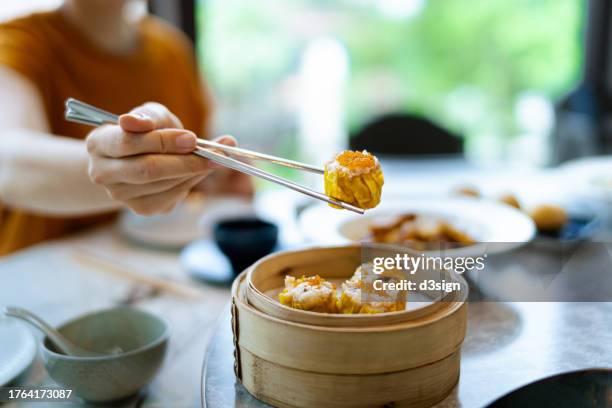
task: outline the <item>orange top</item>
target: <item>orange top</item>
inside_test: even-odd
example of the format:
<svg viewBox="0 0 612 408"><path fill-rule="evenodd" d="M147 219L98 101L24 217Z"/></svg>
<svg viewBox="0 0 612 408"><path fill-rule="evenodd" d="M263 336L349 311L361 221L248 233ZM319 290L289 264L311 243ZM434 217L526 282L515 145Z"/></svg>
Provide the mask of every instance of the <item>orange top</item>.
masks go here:
<svg viewBox="0 0 612 408"><path fill-rule="evenodd" d="M123 113L147 101L155 101L165 105L180 118L186 128L199 132L205 130L211 108L199 79L193 50L188 40L177 30L153 17L145 17L139 26L141 34L138 49L129 55L119 56L105 51L95 45L57 11L29 15L0 25L0 63L13 69L32 82L38 90L42 99L52 134L83 139L91 129L87 126L68 122L63 117L65 98L74 97L115 113ZM112 219L113 213L93 216L65 218L30 213L17 208L10 208L0 203L0 255L52 238Z"/></svg>
<svg viewBox="0 0 612 408"><path fill-rule="evenodd" d="M307 277L303 275L297 282L299 283L306 282L308 286L309 285L315 287L320 287L324 279L317 275Z"/></svg>
<svg viewBox="0 0 612 408"><path fill-rule="evenodd" d="M371 169L376 167L376 162L373 156L367 152L351 151L348 150L343 152L337 156L336 161L342 166L346 168L351 170L366 169Z"/></svg>

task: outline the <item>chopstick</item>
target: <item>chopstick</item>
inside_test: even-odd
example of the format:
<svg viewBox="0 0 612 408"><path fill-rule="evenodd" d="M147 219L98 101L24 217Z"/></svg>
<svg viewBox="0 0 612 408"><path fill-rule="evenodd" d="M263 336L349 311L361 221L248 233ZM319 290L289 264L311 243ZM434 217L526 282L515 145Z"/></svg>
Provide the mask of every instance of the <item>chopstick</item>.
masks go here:
<svg viewBox="0 0 612 408"><path fill-rule="evenodd" d="M318 192L235 159L208 149L212 148L235 155L258 160L262 160L292 168L320 174L325 173L323 168L295 161L236 147L228 146L198 138L198 147L193 154L206 158L234 170L267 180L320 200L359 214L364 214L364 210L350 204L330 197L322 193ZM117 124L120 117L96 107L69 97L66 101L65 118L70 121L93 126L98 126L104 124Z"/></svg>
<svg viewBox="0 0 612 408"><path fill-rule="evenodd" d="M100 271L124 278L137 283L146 285L158 291L172 294L181 297L185 297L193 299L202 299L205 295L202 291L181 283L136 272L121 264L104 256L96 254L86 249L81 248L72 252L71 255L77 262L86 267L92 267Z"/></svg>
<svg viewBox="0 0 612 408"><path fill-rule="evenodd" d="M288 167L312 172L320 174L324 174L324 168L307 164L296 161L265 154L237 147L229 146L199 138L197 144L201 147L210 147L227 153L252 159L263 160ZM99 125L107 123L115 124L120 120L118 116L105 111L101 109L69 97L66 103L66 118L70 120L89 125Z"/></svg>
<svg viewBox="0 0 612 408"><path fill-rule="evenodd" d="M235 155L255 159L267 161L288 167L312 172L320 174L324 174L324 169L320 167L257 152L237 147L229 146L213 142L203 139L198 139L197 146L204 147L210 147ZM115 124L120 120L118 116L93 106L69 97L66 103L66 118L70 120L89 125L101 125L106 123Z"/></svg>
<svg viewBox="0 0 612 408"><path fill-rule="evenodd" d="M119 116L106 111L73 98L68 98L65 103L66 110L65 111L65 116L67 120L88 125L98 126L107 123L114 124L118 123Z"/></svg>
<svg viewBox="0 0 612 408"><path fill-rule="evenodd" d="M223 151L230 154L247 158L266 161L287 167L319 174L324 174L324 168L317 166L307 164L292 160L257 152L250 150L221 144L203 139L198 139L197 146L204 147L208 147Z"/></svg>

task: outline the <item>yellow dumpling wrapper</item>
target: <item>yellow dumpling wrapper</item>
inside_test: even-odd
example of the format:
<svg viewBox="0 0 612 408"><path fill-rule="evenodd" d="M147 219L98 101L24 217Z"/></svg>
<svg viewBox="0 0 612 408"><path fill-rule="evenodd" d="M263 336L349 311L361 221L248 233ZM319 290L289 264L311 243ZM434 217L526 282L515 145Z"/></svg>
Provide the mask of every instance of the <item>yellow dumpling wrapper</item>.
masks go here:
<svg viewBox="0 0 612 408"><path fill-rule="evenodd" d="M371 287L367 295L363 292L367 290L364 284L362 274L362 269L360 266L351 278L343 283L341 289L341 294L338 300L337 305L338 312L344 314L373 314L400 311L405 309L407 296L406 292L392 293L381 291L373 291Z"/></svg>
<svg viewBox="0 0 612 408"><path fill-rule="evenodd" d="M323 313L336 313L337 295L337 291L336 286L317 275L314 276L297 278L287 275L285 278L285 288L278 296L280 303L295 309L305 310Z"/></svg>
<svg viewBox="0 0 612 408"><path fill-rule="evenodd" d="M324 186L325 194L331 197L348 203L363 209L368 209L376 207L380 202L384 180L383 174L379 163L376 157L364 150L363 152L348 151L344 151L337 155L335 159L326 164L324 176ZM329 204L335 208L341 208L334 205Z"/></svg>

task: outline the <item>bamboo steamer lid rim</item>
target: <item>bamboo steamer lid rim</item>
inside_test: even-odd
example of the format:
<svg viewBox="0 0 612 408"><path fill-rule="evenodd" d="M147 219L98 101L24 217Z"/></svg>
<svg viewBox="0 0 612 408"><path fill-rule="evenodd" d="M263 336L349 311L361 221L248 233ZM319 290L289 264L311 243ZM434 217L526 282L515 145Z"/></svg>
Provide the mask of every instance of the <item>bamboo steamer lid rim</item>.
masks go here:
<svg viewBox="0 0 612 408"><path fill-rule="evenodd" d="M262 312L255 308L246 301L244 292L245 292L244 282L248 274L248 270L243 272L234 280L231 291L233 302L237 308L244 308L250 313L254 314L261 318L269 320L279 324L291 326L302 329L326 332L367 333L380 333L391 332L424 327L434 324L439 320L455 313L465 304L466 301L446 302L448 307L443 309L437 314L426 316L421 319L411 320L405 322L390 325L355 327L347 326L341 327L312 325L285 320L279 318Z"/></svg>

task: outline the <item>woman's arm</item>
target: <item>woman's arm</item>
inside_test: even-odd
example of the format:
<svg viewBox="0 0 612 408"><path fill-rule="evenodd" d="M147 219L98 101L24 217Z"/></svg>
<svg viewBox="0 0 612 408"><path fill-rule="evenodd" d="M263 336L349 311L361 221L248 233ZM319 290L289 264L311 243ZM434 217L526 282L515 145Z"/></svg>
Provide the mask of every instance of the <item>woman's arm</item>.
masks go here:
<svg viewBox="0 0 612 408"><path fill-rule="evenodd" d="M122 203L138 213L146 215L168 212L199 183L220 166L190 153L196 148L196 137L194 133L183 129L179 119L165 107L157 103L147 103L120 117L119 124L96 127L84 142L50 134L40 99L34 87L17 73L0 68L0 147L0 199L8 205L48 214L76 215L95 213L116 208ZM218 143L236 145L236 141L228 136L215 139Z"/></svg>
<svg viewBox="0 0 612 408"><path fill-rule="evenodd" d="M28 80L9 68L0 66L0 146L0 200L8 206L22 208L35 212L54 215L73 216L97 213L118 208L121 204L109 197L105 189L91 182L88 176L88 155L83 141L50 134L48 123L38 91Z"/></svg>

